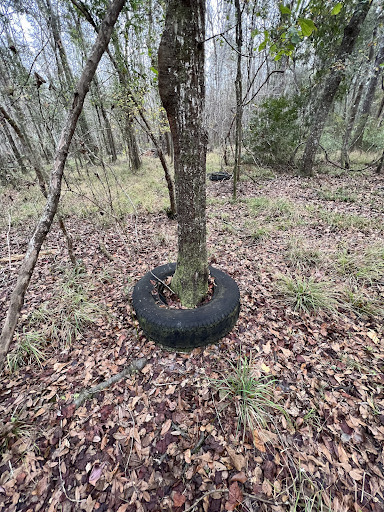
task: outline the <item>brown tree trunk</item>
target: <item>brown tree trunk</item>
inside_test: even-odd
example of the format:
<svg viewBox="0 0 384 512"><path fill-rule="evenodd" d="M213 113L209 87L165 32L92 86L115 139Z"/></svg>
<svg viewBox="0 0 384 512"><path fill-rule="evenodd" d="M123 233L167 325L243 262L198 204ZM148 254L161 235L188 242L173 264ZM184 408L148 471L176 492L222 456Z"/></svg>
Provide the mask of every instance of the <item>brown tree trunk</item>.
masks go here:
<svg viewBox="0 0 384 512"><path fill-rule="evenodd" d="M384 62L384 34L381 39L378 51L375 60L373 68L370 73L367 83L365 95L362 104L359 120L351 139L352 139L351 149L355 149L361 147L365 128L371 109L376 89L382 69L382 65Z"/></svg>
<svg viewBox="0 0 384 512"><path fill-rule="evenodd" d="M158 57L159 69L159 90L162 103L167 113L173 140L176 194L178 221L178 254L176 271L172 281L172 287L179 296L183 305L187 307L195 307L207 292L208 271L206 241L206 191L205 187L206 167L207 136L203 123L203 115L205 100L204 65L205 16L205 0L169 0L166 14L165 27L160 44Z"/></svg>
<svg viewBox="0 0 384 512"><path fill-rule="evenodd" d="M237 193L237 185L240 175L241 149L242 139L242 118L243 114L242 83L242 72L241 68L242 60L242 54L241 56L243 39L242 32L242 14L239 0L235 0L235 5L237 22L236 27L236 39L237 61L237 72L235 81L236 103L235 137L235 159L233 177L233 198L236 199Z"/></svg>
<svg viewBox="0 0 384 512"><path fill-rule="evenodd" d="M2 128L14 155L16 161L18 166L19 166L21 171L25 174L27 174L27 169L24 164L23 159L8 127L5 121L2 124Z"/></svg>
<svg viewBox="0 0 384 512"><path fill-rule="evenodd" d="M58 207L61 190L61 183L66 160L78 119L82 110L85 98L100 60L109 42L113 28L126 0L114 0L109 9L101 25L97 38L73 95L73 100L57 148L50 179L50 183L46 205L41 217L29 242L27 251L19 273L15 287L10 298L10 304L0 337L0 365L4 360L10 345L24 301L25 294L38 258L41 247L49 231Z"/></svg>
<svg viewBox="0 0 384 512"><path fill-rule="evenodd" d="M357 38L360 32L361 27L366 17L371 5L371 0L361 0L350 21L344 29L343 39L337 52L335 62L326 81L321 95L319 99L319 106L314 116L312 123L311 131L306 144L301 165L301 171L304 176L312 176L315 157L325 125L328 116L336 94L344 74L346 59L352 52Z"/></svg>

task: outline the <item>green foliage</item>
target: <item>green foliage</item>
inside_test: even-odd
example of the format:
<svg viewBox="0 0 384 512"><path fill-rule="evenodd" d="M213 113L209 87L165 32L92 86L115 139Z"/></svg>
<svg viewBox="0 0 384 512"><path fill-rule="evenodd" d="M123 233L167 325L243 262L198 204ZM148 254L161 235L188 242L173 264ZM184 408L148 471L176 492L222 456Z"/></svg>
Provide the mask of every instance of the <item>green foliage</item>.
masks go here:
<svg viewBox="0 0 384 512"><path fill-rule="evenodd" d="M265 427L270 409L276 409L286 414L282 407L275 403L273 395L273 380L263 377L257 377L255 373L255 369L250 357L240 355L236 363L229 361L230 369L223 374L221 378L210 380L211 384L219 393L220 401L224 403L225 407L233 403L235 404L238 421L238 429L243 428L243 436L246 430L252 431L257 427Z"/></svg>
<svg viewBox="0 0 384 512"><path fill-rule="evenodd" d="M350 277L357 281L365 282L370 284L381 279L384 274L384 246L380 245L374 245L361 252L351 252L348 248L344 248L336 254L335 262L335 266L338 273L345 276Z"/></svg>
<svg viewBox="0 0 384 512"><path fill-rule="evenodd" d="M339 187L335 190L330 190L326 188L322 188L318 190L318 194L319 198L324 199L329 201L352 202L350 203L356 202L357 196L344 187Z"/></svg>
<svg viewBox="0 0 384 512"><path fill-rule="evenodd" d="M66 271L63 280L56 287L55 294L60 298L56 304L45 302L31 315L30 322L31 326L40 326L41 330L46 338L55 342L60 346L69 347L73 340L81 336L86 326L95 322L98 317L102 314L101 308L88 297L88 290L84 282L84 276L80 267Z"/></svg>
<svg viewBox="0 0 384 512"><path fill-rule="evenodd" d="M330 283L324 282L316 282L313 277L300 277L282 276L278 282L278 288L295 311L302 311L308 313L315 312L320 310L328 312L335 312L337 304L336 296L331 287Z"/></svg>
<svg viewBox="0 0 384 512"><path fill-rule="evenodd" d="M321 256L319 250L309 245L301 238L297 238L291 237L288 243L286 259L293 265L297 267L311 267L316 265L321 261Z"/></svg>
<svg viewBox="0 0 384 512"><path fill-rule="evenodd" d="M260 162L270 165L277 165L286 164L292 156L294 151L300 140L301 134L301 129L299 121L299 113L302 103L302 98L298 96L289 97L284 96L277 98L269 98L265 100L259 105L256 106L251 119L248 135L248 144L251 150Z"/></svg>
<svg viewBox="0 0 384 512"><path fill-rule="evenodd" d="M7 356L7 360L8 366L11 371L17 371L22 366L37 363L40 367L45 358L44 353L42 349L45 343L45 337L41 332L35 331L27 331L24 329L22 334L17 334L15 347Z"/></svg>

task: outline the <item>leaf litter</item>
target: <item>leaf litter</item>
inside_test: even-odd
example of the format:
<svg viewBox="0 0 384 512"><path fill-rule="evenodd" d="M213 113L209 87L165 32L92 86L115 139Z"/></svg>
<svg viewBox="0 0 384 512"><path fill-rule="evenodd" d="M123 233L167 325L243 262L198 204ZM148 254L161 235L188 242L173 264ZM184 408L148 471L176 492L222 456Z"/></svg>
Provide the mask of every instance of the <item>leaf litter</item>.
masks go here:
<svg viewBox="0 0 384 512"><path fill-rule="evenodd" d="M337 312L298 312L285 303L276 287L279 275L293 271L285 256L291 235L298 235L320 250L323 257L322 265L304 267L303 272L320 280L330 276L338 290L344 278L333 272L333 254L340 245L356 252L374 243L384 244L381 206L373 192L380 184L378 176L352 176L343 181L361 199L351 203L323 200L318 193L324 178L315 178L303 185L299 178L279 177L272 181L240 182L239 202L231 202L231 184L208 184L208 220L210 263L231 275L239 284L242 306L239 320L233 331L216 345L185 353L169 353L143 337L129 302L132 288L142 275L157 266L176 259L176 223L163 214L140 213L135 221L127 219L126 239L112 227L104 228L103 239L114 260L109 262L99 250L100 226L68 218L69 231L77 235L76 254L83 261L92 299L105 311L66 347L57 339L47 339L43 366L28 364L16 372L4 371L0 393L0 511L21 511L187 511L262 510L266 511L315 510L378 512L384 510L384 378L382 317L357 314L340 306ZM221 409L219 393L209 383L231 369L229 361L236 363L241 355L252 359L256 375L275 379L274 399L281 409L271 409L265 428L257 425L253 431L239 432L234 402ZM67 267L65 246L55 226L44 245L54 251L40 259L27 296L19 331L28 327L28 317L44 302L57 305L61 298L51 293ZM141 357L148 361L143 370L93 395L77 409L73 402L82 391L105 381ZM262 196L290 201L299 213L292 219L273 212L252 213L248 200ZM19 261L1 267L0 316L4 317L8 299L16 278ZM316 211L320 210L365 218L362 228L339 226ZM25 250L29 229L10 232L11 254ZM383 280L361 285L382 301ZM338 188L340 178L326 177L327 187ZM269 227L267 239L259 240L260 227ZM321 497L321 508L311 508ZM157 234L167 233L166 244Z"/></svg>

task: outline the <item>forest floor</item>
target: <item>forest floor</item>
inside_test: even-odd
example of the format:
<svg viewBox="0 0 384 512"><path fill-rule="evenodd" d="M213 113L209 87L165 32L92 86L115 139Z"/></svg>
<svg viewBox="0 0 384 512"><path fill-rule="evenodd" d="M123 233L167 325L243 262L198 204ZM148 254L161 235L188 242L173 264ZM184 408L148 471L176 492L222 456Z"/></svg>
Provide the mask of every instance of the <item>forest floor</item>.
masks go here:
<svg viewBox="0 0 384 512"><path fill-rule="evenodd" d="M169 353L143 337L130 305L132 286L150 269L176 259L176 223L159 210L149 213L142 207L116 224L72 215L66 219L83 272L71 271L61 233L56 223L44 246L28 292L18 335L19 342L35 340L40 351L40 363L21 365L14 347L10 365L0 379L0 511L8 511L193 511L329 511L384 512L384 337L383 321L384 266L384 178L367 173L333 176L323 174L311 179L266 174L241 180L237 202L231 200L232 182L208 183L207 213L209 262L237 280L241 295L241 313L234 330L217 344L185 353ZM32 226L27 222L0 230L0 319L4 316L21 261L7 258L24 252ZM266 424L238 425L241 397L235 392L227 398L218 379L233 383L241 372L256 383L270 383L272 408L264 407ZM93 395L77 408L74 403L80 392L105 381L141 357L147 359L143 369ZM2 198L5 208L19 199L15 190ZM314 298L314 311L305 301L305 287L316 285L307 294ZM84 308L82 317L77 317L73 302ZM69 314L79 330L66 324ZM301 299L308 310L297 307ZM80 330L81 318L89 322Z"/></svg>

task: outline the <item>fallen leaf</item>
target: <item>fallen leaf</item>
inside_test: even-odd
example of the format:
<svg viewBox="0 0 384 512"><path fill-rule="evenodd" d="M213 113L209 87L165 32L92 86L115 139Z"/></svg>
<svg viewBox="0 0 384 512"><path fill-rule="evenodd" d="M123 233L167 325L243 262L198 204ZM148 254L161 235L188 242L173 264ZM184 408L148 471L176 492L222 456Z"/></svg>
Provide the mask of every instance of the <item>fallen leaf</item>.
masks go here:
<svg viewBox="0 0 384 512"><path fill-rule="evenodd" d="M170 429L172 424L172 420L170 419L168 419L163 425L160 435L162 436L166 434Z"/></svg>
<svg viewBox="0 0 384 512"><path fill-rule="evenodd" d="M186 497L182 494L176 491L173 495L173 503L175 507L179 507L183 506L186 500Z"/></svg>
<svg viewBox="0 0 384 512"><path fill-rule="evenodd" d="M229 511L233 511L238 505L242 503L243 499L243 495L241 490L239 487L237 482L235 482L230 485L229 490L229 495L228 500L225 505L225 510Z"/></svg>
<svg viewBox="0 0 384 512"><path fill-rule="evenodd" d="M107 464L104 462L99 465L95 465L93 468L91 473L89 477L89 483L94 486L101 476L104 468Z"/></svg>
<svg viewBox="0 0 384 512"><path fill-rule="evenodd" d="M350 476L353 480L358 481L362 480L364 472L363 471L363 470L355 468L356 469L351 470L349 473Z"/></svg>
<svg viewBox="0 0 384 512"><path fill-rule="evenodd" d="M245 466L245 457L239 454L236 454L235 450L229 446L226 447L227 452L230 457L235 468L240 472Z"/></svg>
<svg viewBox="0 0 384 512"><path fill-rule="evenodd" d="M244 484L247 480L247 478L244 472L243 471L236 474L231 478L231 482L238 482Z"/></svg>
<svg viewBox="0 0 384 512"><path fill-rule="evenodd" d="M261 452L265 453L266 451L265 445L263 441L262 441L258 432L256 428L252 431L253 437L253 443L256 449L257 449Z"/></svg>

